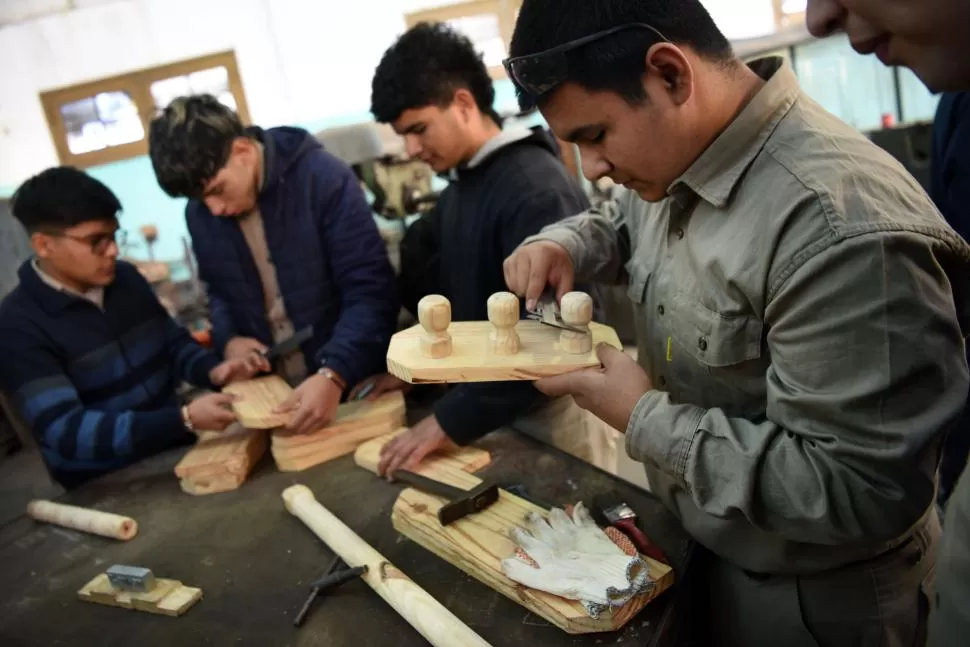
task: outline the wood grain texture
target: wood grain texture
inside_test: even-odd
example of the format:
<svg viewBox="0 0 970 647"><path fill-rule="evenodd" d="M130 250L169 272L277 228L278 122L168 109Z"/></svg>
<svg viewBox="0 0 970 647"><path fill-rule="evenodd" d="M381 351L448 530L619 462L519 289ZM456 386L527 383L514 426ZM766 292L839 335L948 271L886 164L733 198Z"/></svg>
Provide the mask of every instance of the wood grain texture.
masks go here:
<svg viewBox="0 0 970 647"><path fill-rule="evenodd" d="M274 409L287 399L292 393L293 389L280 377L276 375L262 377L230 384L223 388L223 392L240 396L240 400L233 403L233 408L241 425L250 429L270 429L280 427L287 423L288 414L282 414L274 413Z"/></svg>
<svg viewBox="0 0 970 647"><path fill-rule="evenodd" d="M176 466L174 472L180 480L180 486L184 492L194 495L214 494L238 489L248 478L255 466L265 453L268 444L266 431L257 429L247 429L236 423L223 432L201 432L197 444L190 449Z"/></svg>
<svg viewBox="0 0 970 647"><path fill-rule="evenodd" d="M286 489L282 495L286 509L302 521L333 551L350 567L367 566L368 570L361 578L430 643L436 647L488 647L488 643L360 537L317 501L308 487L296 485Z"/></svg>
<svg viewBox="0 0 970 647"><path fill-rule="evenodd" d="M473 447L461 447L455 451L446 453L438 452L428 455L413 471L424 476L458 487L467 487L468 482L462 475L482 469L491 462L491 455L486 451ZM399 428L395 432L364 443L357 448L354 458L356 465L376 474L383 446L399 434L408 432L408 428ZM476 477L474 483L480 482Z"/></svg>
<svg viewBox="0 0 970 647"><path fill-rule="evenodd" d="M508 535L512 528L522 524L529 511L545 515L544 509L501 489L499 501L481 512L467 516L445 527L438 522L437 512L445 504L445 499L410 488L405 488L392 508L392 525L397 531L488 586L568 633L579 634L615 631L626 625L643 607L673 584L674 574L669 566L645 557L652 578L656 583L654 590L635 598L622 607L593 619L589 617L580 603L521 585L511 580L501 570L501 560L513 554L516 547ZM471 472L481 468L466 447L454 455L426 459L415 471L431 478L468 490L483 482ZM375 473L381 447L390 439L381 438L362 445L354 458L358 465Z"/></svg>
<svg viewBox="0 0 970 647"><path fill-rule="evenodd" d="M126 541L131 539L138 533L138 525L136 521L129 517L116 514L38 499L30 502L27 507L27 515L35 520L106 537Z"/></svg>
<svg viewBox="0 0 970 647"><path fill-rule="evenodd" d="M421 352L420 341L424 329L418 325L396 333L392 338L387 355L388 372L410 383L447 383L530 380L561 374L580 369L601 367L594 348L600 343L607 343L618 349L623 349L614 328L596 323L589 323L592 339L592 350L584 354L569 354L560 345L560 329L531 320L521 320L515 328L519 341L518 353L510 355L500 355L489 352L489 336L495 327L489 322L453 322L448 330L452 339L452 351L450 355L438 359L427 357Z"/></svg>
<svg viewBox="0 0 970 647"><path fill-rule="evenodd" d="M356 450L361 443L387 434L404 424L406 416L406 406L403 394L399 391L385 394L373 401L359 401L340 405L334 422L315 433L300 435L288 434L280 430L273 433L271 451L278 468L282 471L300 471L343 456Z"/></svg>
<svg viewBox="0 0 970 647"><path fill-rule="evenodd" d="M112 586L106 574L102 573L94 578L78 591L78 597L83 601L175 617L182 615L202 598L202 589L185 586L179 580L157 579L154 587L151 591L140 593L119 590Z"/></svg>

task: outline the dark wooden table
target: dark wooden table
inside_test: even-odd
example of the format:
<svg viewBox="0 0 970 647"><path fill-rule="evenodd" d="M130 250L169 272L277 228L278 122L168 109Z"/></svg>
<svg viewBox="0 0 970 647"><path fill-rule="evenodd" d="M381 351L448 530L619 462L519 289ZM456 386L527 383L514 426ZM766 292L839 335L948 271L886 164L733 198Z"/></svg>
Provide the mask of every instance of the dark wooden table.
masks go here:
<svg viewBox="0 0 970 647"><path fill-rule="evenodd" d="M494 646L583 645L673 645L682 639L690 589L687 565L694 545L653 496L554 449L512 432L495 432L478 444L492 453L493 464L483 473L507 485L523 483L531 495L559 505L584 500L604 491L618 490L638 513L649 535L670 555L679 583L653 601L619 633L570 636L393 531L389 513L401 486L389 483L356 466L350 456L295 474L279 473L267 455L241 490L198 498L182 493L172 470L182 451L163 454L89 484L62 497L63 502L130 515L139 522L139 534L127 543L37 523L23 516L0 529L0 567L3 595L0 599L0 645L10 647L22 645L88 647L139 646L253 645L258 647L330 645L411 647L428 643L362 581L349 582L318 600L301 629L291 623L307 595L309 582L321 575L332 554L304 524L285 511L280 493L297 482L311 487L320 502ZM205 598L182 617L172 618L81 602L75 592L86 582L115 563L150 567L158 577L172 578L203 589Z"/></svg>

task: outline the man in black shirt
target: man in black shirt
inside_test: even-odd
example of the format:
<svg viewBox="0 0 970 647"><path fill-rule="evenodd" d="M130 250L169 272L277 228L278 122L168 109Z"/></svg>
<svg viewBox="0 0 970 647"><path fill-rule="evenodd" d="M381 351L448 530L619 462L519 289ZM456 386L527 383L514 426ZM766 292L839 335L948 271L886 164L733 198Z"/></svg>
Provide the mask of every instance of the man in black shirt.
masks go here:
<svg viewBox="0 0 970 647"><path fill-rule="evenodd" d="M408 155L422 160L450 180L433 211L420 225L428 230L429 250L417 256L437 260L427 273L427 284L407 292L439 293L450 299L453 320L486 320L489 295L506 290L502 265L505 258L525 239L546 225L588 209L589 201L560 158L557 142L542 129L502 129L502 120L493 108L494 89L486 68L470 41L442 24L421 23L407 32L385 54L373 78L372 111L377 121L390 124L405 140ZM530 381L455 385L435 404L434 413L386 446L378 469L382 475L413 467L429 452L471 442L505 425L539 438L604 469L615 471L615 432L579 408L570 397L551 399L537 391ZM351 397L373 383L370 397L409 385L386 374L362 382ZM404 266L402 273L422 274Z"/></svg>

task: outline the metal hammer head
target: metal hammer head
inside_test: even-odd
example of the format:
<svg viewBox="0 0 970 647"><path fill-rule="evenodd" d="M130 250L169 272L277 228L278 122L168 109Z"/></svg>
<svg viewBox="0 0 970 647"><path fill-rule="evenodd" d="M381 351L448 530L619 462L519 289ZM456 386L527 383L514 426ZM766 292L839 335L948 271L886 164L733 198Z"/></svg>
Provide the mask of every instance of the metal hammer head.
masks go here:
<svg viewBox="0 0 970 647"><path fill-rule="evenodd" d="M480 512L497 501L499 496L499 490L496 484L482 483L472 489L467 491L463 496L453 499L438 510L438 521L444 526L473 513Z"/></svg>

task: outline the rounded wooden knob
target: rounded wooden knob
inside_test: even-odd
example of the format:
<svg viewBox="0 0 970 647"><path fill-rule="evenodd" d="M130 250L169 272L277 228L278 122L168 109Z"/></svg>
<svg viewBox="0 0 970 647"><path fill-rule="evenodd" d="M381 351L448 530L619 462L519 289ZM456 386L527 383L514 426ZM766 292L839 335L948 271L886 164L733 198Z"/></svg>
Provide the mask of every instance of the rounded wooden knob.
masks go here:
<svg viewBox="0 0 970 647"><path fill-rule="evenodd" d="M499 292L490 296L487 302L488 319L495 326L501 328L507 328L514 327L519 319L519 301L517 296L509 292Z"/></svg>
<svg viewBox="0 0 970 647"><path fill-rule="evenodd" d="M570 292L562 297L560 305L560 313L564 323L572 326L581 327L587 327L592 320L593 310L593 305L591 297L587 294L582 292Z"/></svg>
<svg viewBox="0 0 970 647"><path fill-rule="evenodd" d="M441 333L447 330L451 322L451 305L446 297L439 295L428 295L420 300L418 304L418 314L419 322L426 331L433 333Z"/></svg>

